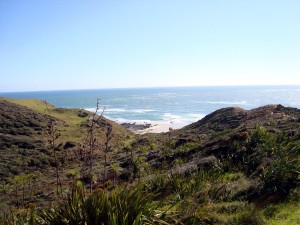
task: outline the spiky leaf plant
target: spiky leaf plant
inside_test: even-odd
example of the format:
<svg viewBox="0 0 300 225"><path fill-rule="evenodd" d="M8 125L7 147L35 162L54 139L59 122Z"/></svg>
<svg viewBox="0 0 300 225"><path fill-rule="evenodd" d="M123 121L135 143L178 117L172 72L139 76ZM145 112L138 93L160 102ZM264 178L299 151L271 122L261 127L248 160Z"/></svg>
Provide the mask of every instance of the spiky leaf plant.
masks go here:
<svg viewBox="0 0 300 225"><path fill-rule="evenodd" d="M57 225L64 225L62 224L71 225L84 225L86 220L85 216L85 212L84 212L83 207L85 200L84 198L84 194L82 190L78 188L74 188L65 201L59 202L57 207L48 209L46 210L42 213L42 217L46 224Z"/></svg>

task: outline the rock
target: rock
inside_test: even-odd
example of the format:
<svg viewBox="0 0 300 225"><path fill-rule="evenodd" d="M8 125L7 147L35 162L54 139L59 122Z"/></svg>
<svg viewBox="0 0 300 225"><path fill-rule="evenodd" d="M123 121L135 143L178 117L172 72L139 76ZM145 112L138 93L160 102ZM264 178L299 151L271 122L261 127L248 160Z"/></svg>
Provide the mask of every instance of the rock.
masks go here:
<svg viewBox="0 0 300 225"><path fill-rule="evenodd" d="M84 111L79 111L78 116L79 117L84 117L88 116L88 113Z"/></svg>
<svg viewBox="0 0 300 225"><path fill-rule="evenodd" d="M138 130L143 130L151 127L151 124L147 123L143 124L129 123L123 123L120 125L127 129L133 132L140 131Z"/></svg>

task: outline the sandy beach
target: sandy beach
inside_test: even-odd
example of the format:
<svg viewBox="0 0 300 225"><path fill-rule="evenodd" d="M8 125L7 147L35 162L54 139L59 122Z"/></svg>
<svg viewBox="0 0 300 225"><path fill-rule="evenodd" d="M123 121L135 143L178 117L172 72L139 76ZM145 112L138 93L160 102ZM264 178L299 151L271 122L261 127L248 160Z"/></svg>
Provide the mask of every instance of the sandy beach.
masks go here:
<svg viewBox="0 0 300 225"><path fill-rule="evenodd" d="M171 126L165 125L154 125L150 127L145 129L139 130L138 130L135 132L133 133L140 134L153 133L157 133L168 132L170 127Z"/></svg>
<svg viewBox="0 0 300 225"><path fill-rule="evenodd" d="M136 134L140 134L153 133L160 133L167 132L171 129L179 129L189 124L184 123L168 123L154 124L146 123L142 124L132 123L123 123L122 126Z"/></svg>

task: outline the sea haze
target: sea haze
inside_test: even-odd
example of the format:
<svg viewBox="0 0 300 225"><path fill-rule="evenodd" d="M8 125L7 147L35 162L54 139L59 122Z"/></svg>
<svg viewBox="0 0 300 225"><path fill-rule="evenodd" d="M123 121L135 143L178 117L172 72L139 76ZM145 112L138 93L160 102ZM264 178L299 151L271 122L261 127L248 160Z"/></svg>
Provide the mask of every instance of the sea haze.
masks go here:
<svg viewBox="0 0 300 225"><path fill-rule="evenodd" d="M101 107L100 112L105 106L104 116L119 123L129 122L142 124L147 123L162 125L175 128L179 128L196 121L202 118L206 115L218 109L226 107L240 107L246 109L250 109L269 104L281 104L285 106L300 108L300 86L239 86L227 87L183 87L161 88L143 88L121 89L83 90L52 91L0 93L1 96L16 98L33 98L45 100L58 107L71 108L82 108L91 111L95 110L97 98L99 98Z"/></svg>

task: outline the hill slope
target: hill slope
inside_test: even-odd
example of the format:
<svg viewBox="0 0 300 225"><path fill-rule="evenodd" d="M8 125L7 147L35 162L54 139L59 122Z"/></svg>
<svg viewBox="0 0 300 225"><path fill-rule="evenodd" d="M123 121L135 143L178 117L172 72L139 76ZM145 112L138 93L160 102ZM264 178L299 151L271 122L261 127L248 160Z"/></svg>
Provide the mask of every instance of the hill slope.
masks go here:
<svg viewBox="0 0 300 225"><path fill-rule="evenodd" d="M169 163L180 158L184 159L189 164L196 160L203 160L204 157L212 156L223 157L236 142L245 142L249 139L251 134L257 129L262 128L271 133L286 135L293 143L300 144L300 110L295 108L285 107L281 105L269 105L247 111L240 108L224 108L216 111L206 116L202 119L181 129L161 134L147 134L141 137L133 144L133 148L139 148L150 143L155 145L154 149L144 155L151 164L156 165L158 160L161 162L167 159Z"/></svg>
<svg viewBox="0 0 300 225"><path fill-rule="evenodd" d="M203 224L281 224L287 221L299 221L300 216L288 213L289 209L298 209L300 194L300 110L279 105L270 105L250 110L238 108L227 108L218 110L208 115L203 119L181 129L159 134L148 134L136 136L110 121L100 117L96 126L102 141L105 140L106 124L112 124L114 140L110 143L115 150L107 152L107 179L101 179L103 172L103 154L98 150L94 163L95 171L93 189L99 190L86 197L86 191L78 193L89 207L80 209L88 214L95 211L99 211L103 205L98 205L102 200L103 193L109 198L113 195L115 204L131 205L133 198L128 198L123 193L133 193L139 199L157 207L158 213L151 218L143 217L147 221L161 219L170 224ZM47 126L47 121L52 120L61 133L58 143L62 143L61 158L63 181L72 185L79 180L85 182L86 176L73 144L85 137L90 124L91 113L76 109L59 109L48 105L46 109L41 107L44 103L33 100L22 101L15 105L16 100L8 101L2 100L3 108L0 114L5 125L1 127L1 134L8 142L25 138L33 147L27 149L22 145L15 149L14 144L2 151L10 156L6 158L17 168L24 168L27 175L32 165L26 160L40 157L45 168L36 167L43 172L39 179L40 184L34 188L42 191L31 193L25 185L22 194L27 197L21 201L16 187L22 183L19 179L20 171L7 170L10 174L1 187L2 194L1 201L3 206L26 204L35 202L39 206L46 204L57 196L53 191L55 186L55 163L47 145ZM55 210L44 208L47 212L63 220L70 216L79 220L84 224L87 217L77 218L77 214L63 215L59 204ZM124 221L137 211L133 209L126 211L124 217L117 218ZM68 201L85 207L78 201L78 196L71 194ZM19 131L11 132L15 122L28 132ZM66 202L66 212L70 212L75 208ZM8 162L2 160L1 169L8 168ZM102 210L109 215L116 208ZM69 189L65 186L64 197L66 198ZM80 175L76 177L76 171L80 170ZM72 169L71 177L66 175ZM23 106L31 106L35 111ZM32 117L37 119L30 123ZM97 205L87 204L92 202ZM16 109L17 113L10 109ZM48 164L43 161L49 160Z"/></svg>
<svg viewBox="0 0 300 225"><path fill-rule="evenodd" d="M280 202L293 198L290 193L298 193L294 196L299 196L300 146L300 110L279 105L269 105L260 108L249 110L238 108L226 108L218 110L208 115L201 120L196 122L181 129L161 134L147 134L142 136L131 145L133 150L144 163L144 171L150 164L153 171L160 171L162 178L158 179L149 174L145 179L150 179L153 190L165 190L164 198L174 198L173 194L181 194L176 191L171 191L173 185L181 185L176 187L187 195L185 204L181 210L187 209L199 216L197 220L194 216L195 224L233 224L233 212L225 212L219 209L226 205L237 204L234 213L247 212L242 208L246 205L262 212L267 212L273 207L282 212L287 208L292 208L300 204L299 201L281 204ZM253 222L249 217L247 222L238 222L234 224L265 224L258 221ZM207 202L198 209L193 208L193 204L197 205L201 201ZM197 179L204 181L198 188L194 186ZM123 166L130 170L130 158ZM294 221L300 218L294 215L289 218ZM202 215L201 210L208 211L208 214ZM206 222L199 218L203 217L209 218ZM274 212L271 217L278 215ZM188 194L181 189L188 190ZM141 149L147 149L144 153ZM251 218L255 221L255 215Z"/></svg>
<svg viewBox="0 0 300 225"><path fill-rule="evenodd" d="M241 108L224 108L216 111L206 116L202 119L195 123L189 125L181 130L188 131L195 131L204 133L209 132L214 132L223 131L226 129L232 129L237 128L243 126L250 126L254 124L260 124L274 126L275 128L275 123L282 123L289 124L292 122L299 122L300 114L300 110L295 108L285 107L281 105L269 105L250 110L245 110Z"/></svg>
<svg viewBox="0 0 300 225"><path fill-rule="evenodd" d="M51 137L49 132L51 122L58 136L55 140L55 146L60 148L56 150L61 170L80 170L83 163L82 159L79 155L80 148L85 142L91 122L92 113L78 109L69 109L57 108L51 105L38 100L25 99L19 100L14 99L0 98L0 150L1 154L0 163L0 172L1 182L10 184L2 187L4 192L12 193L16 180L21 176L25 179L27 173L38 177L42 193L46 196L55 186L55 171L56 163L50 143ZM106 140L106 133L108 125L112 127L111 138L109 145L111 154L115 154L135 136L132 133L121 126L103 117L96 116L97 120L94 129L94 134L97 141L97 147L94 154L99 159L95 159L95 170L101 171L102 153L104 144ZM7 195L1 195L0 200L2 203L8 201ZM66 172L62 172L62 179L67 181Z"/></svg>

